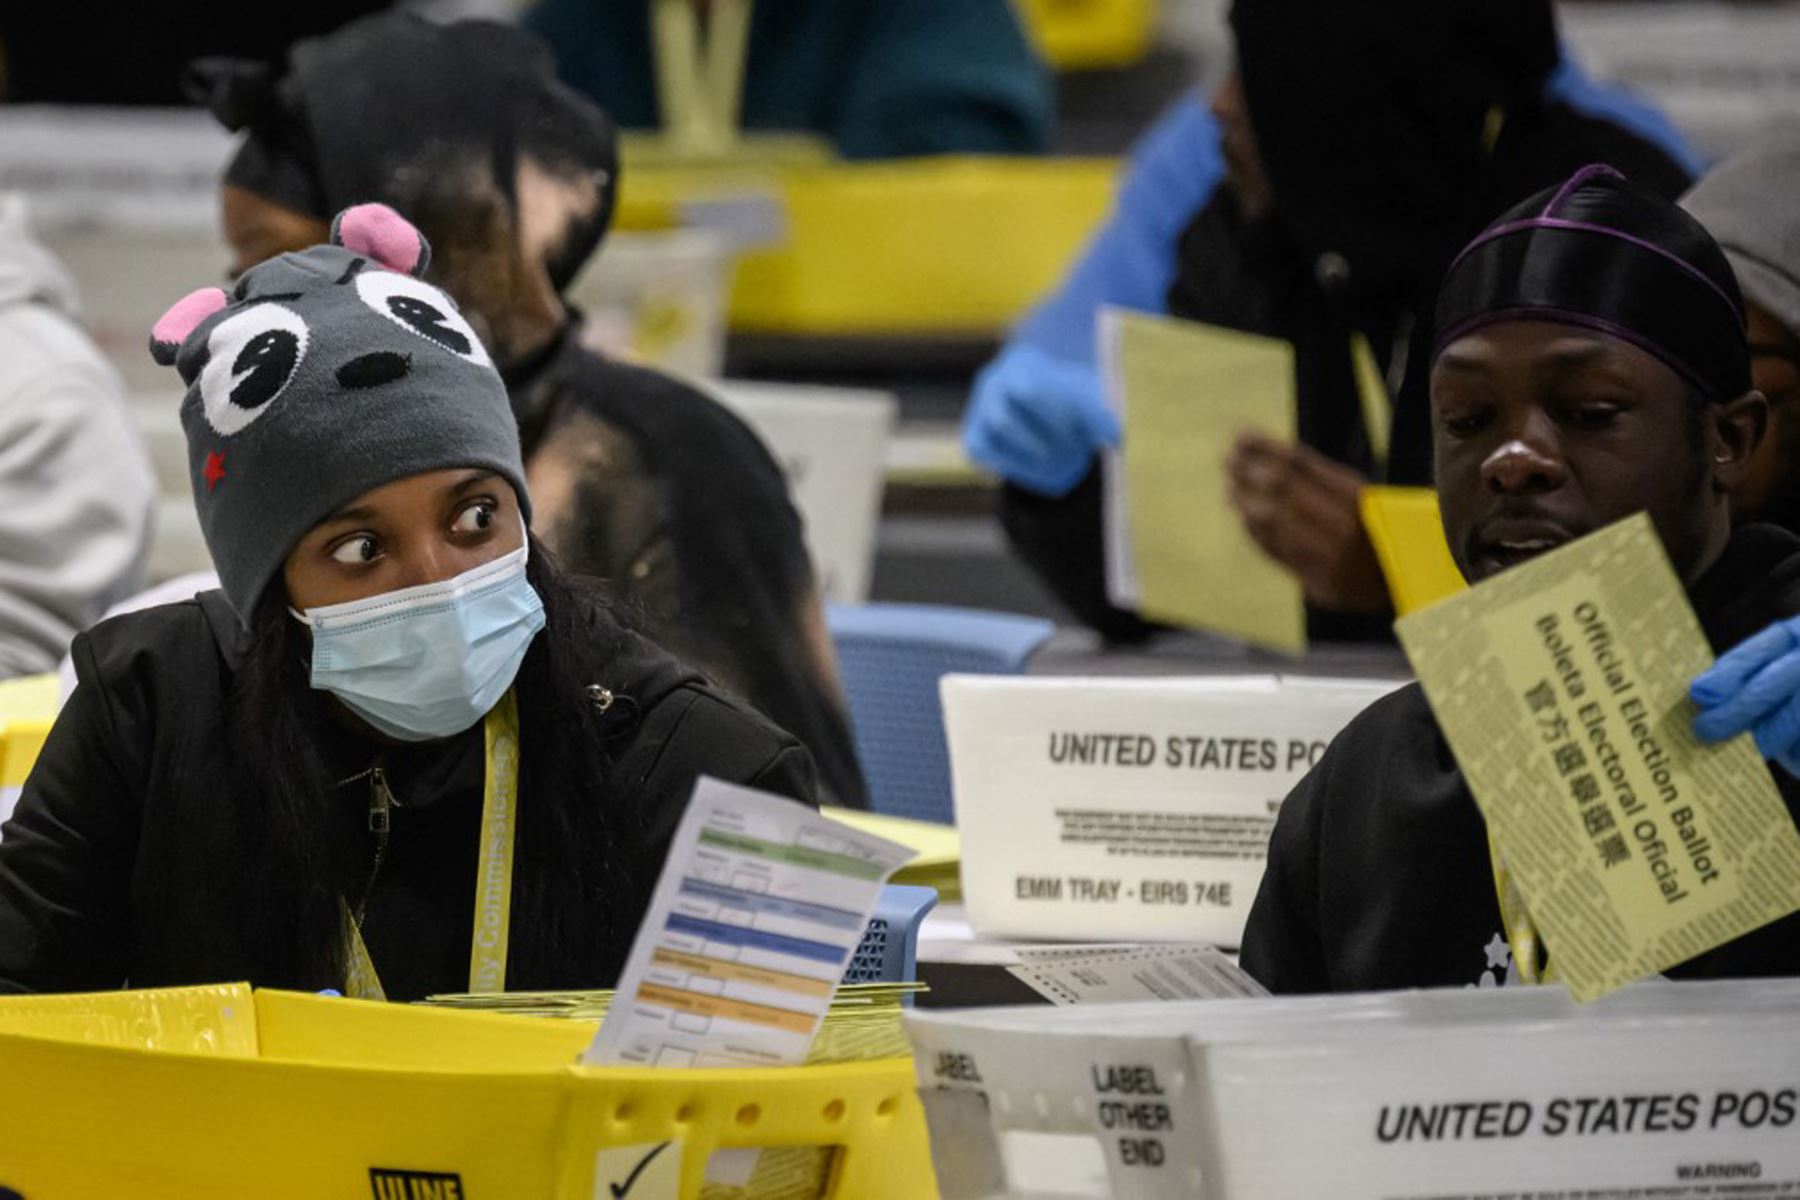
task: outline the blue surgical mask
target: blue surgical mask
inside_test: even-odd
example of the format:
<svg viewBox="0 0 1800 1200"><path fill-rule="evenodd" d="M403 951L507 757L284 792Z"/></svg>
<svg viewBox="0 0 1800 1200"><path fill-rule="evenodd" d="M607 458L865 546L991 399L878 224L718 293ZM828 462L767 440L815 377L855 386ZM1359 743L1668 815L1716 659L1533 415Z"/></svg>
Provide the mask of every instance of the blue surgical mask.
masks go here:
<svg viewBox="0 0 1800 1200"><path fill-rule="evenodd" d="M545 622L541 600L525 576L526 546L443 582L408 588L357 601L314 608L296 616L312 628L311 685L334 695L373 728L401 741L425 741L459 734L481 720L511 686L528 647Z"/></svg>

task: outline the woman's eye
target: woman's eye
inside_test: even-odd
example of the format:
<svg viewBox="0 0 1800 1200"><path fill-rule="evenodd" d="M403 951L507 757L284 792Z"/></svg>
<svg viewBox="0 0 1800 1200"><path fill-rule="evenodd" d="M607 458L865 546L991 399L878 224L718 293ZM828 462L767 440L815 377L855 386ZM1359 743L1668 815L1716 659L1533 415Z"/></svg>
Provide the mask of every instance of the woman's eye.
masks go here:
<svg viewBox="0 0 1800 1200"><path fill-rule="evenodd" d="M495 506L490 501L483 501L468 506L459 513L453 525L454 532L467 534L483 532L491 527L495 514Z"/></svg>
<svg viewBox="0 0 1800 1200"><path fill-rule="evenodd" d="M341 564L351 566L365 565L379 556L379 546L373 537L365 536L358 536L341 543L331 551L332 559Z"/></svg>

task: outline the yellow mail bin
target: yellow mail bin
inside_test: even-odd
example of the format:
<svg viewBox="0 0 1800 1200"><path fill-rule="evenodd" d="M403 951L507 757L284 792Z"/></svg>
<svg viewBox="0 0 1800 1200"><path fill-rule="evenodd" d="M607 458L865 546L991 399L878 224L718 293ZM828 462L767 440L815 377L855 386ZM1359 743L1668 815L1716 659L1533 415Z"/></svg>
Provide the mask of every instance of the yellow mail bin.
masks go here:
<svg viewBox="0 0 1800 1200"><path fill-rule="evenodd" d="M1028 34L1044 59L1056 68L1067 70L1127 67L1143 59L1154 38L1158 6L1155 0L1019 0L1018 6Z"/></svg>
<svg viewBox="0 0 1800 1200"><path fill-rule="evenodd" d="M747 249L736 261L728 318L736 332L803 337L992 337L1002 332L1059 280L1110 208L1119 165L1114 159L943 156L908 160L726 168L649 166L624 171L618 223L624 229L655 230L694 225L703 206L741 204L764 211L773 239Z"/></svg>
<svg viewBox="0 0 1800 1200"><path fill-rule="evenodd" d="M909 1059L777 1070L665 1071L572 1066L595 1024L388 1005L228 986L83 996L0 998L0 1185L30 1200L223 1197L490 1200L494 1198L699 1197L708 1158L716 1148L793 1145L828 1146L836 1151L825 1194L835 1200L914 1200L936 1196L924 1124ZM632 1164L660 1161L667 1176L634 1178Z"/></svg>

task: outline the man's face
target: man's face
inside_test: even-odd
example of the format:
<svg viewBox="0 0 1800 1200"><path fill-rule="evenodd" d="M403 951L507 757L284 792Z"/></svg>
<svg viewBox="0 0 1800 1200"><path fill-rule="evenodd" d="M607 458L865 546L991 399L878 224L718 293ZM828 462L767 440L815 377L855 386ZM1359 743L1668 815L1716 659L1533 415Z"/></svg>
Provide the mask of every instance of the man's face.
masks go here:
<svg viewBox="0 0 1800 1200"><path fill-rule="evenodd" d="M1733 516L1736 521L1772 521L1800 532L1800 336L1753 302L1747 305L1753 386L1767 398L1770 406L1769 433L1747 466L1742 480L1732 491Z"/></svg>
<svg viewBox="0 0 1800 1200"><path fill-rule="evenodd" d="M1662 361L1623 340L1561 324L1507 320L1469 334L1447 346L1434 363L1430 384L1437 488L1450 550L1463 574L1473 583L1641 510L1648 512L1681 579L1690 583L1717 558L1730 534L1725 488L1761 435L1760 398L1701 406L1687 383ZM1756 411L1747 417L1736 411L1746 404Z"/></svg>

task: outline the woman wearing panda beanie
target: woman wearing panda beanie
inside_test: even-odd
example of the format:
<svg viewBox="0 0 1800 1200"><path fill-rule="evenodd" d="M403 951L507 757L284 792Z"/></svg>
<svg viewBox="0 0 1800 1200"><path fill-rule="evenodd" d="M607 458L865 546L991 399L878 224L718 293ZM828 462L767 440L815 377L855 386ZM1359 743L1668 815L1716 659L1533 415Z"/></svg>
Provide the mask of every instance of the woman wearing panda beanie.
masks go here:
<svg viewBox="0 0 1800 1200"><path fill-rule="evenodd" d="M278 257L244 274L231 294L209 287L180 300L154 327L151 350L189 385L182 407L197 508L222 591L106 622L75 641L78 682L0 839L0 990L65 991L234 981L407 1000L442 991L600 987L613 985L695 778L703 774L814 800L814 766L800 744L618 625L531 544L517 428L501 381L479 341L445 295L420 280L430 249L392 209L366 204L340 214L329 245ZM494 933L497 879L511 912ZM478 874L486 919L477 926Z"/></svg>

